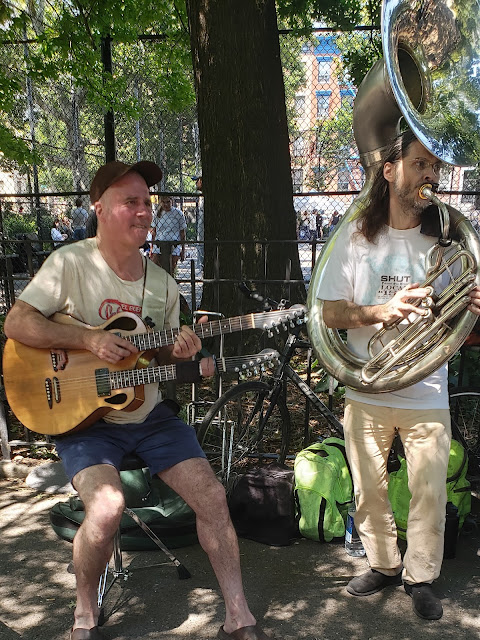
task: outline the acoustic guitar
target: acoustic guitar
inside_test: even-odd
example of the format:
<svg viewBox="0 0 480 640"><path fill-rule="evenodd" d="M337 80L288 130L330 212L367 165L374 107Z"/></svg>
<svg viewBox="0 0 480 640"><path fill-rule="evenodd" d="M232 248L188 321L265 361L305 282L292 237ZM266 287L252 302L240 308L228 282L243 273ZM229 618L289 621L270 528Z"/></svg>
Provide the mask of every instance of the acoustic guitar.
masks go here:
<svg viewBox="0 0 480 640"><path fill-rule="evenodd" d="M8 402L13 412L24 426L35 432L50 435L59 435L85 428L112 410L133 411L144 402L144 384L176 379L176 365L170 365L153 367L148 366L158 348L173 344L180 329L147 331L144 322L134 314L126 312L114 316L107 322L97 327L92 327L64 314L55 314L51 319L58 323L82 325L92 330L102 330L112 331L135 344L140 351L115 364L107 363L86 350L68 350L65 369L60 369L58 352L52 350L29 347L13 339L7 339L3 357L4 385ZM306 309L302 305L287 310L258 313L193 325L192 330L201 338L251 329L272 330L283 325L303 322ZM221 365L232 371L246 363L253 356L245 356L243 360L236 358L221 360Z"/></svg>

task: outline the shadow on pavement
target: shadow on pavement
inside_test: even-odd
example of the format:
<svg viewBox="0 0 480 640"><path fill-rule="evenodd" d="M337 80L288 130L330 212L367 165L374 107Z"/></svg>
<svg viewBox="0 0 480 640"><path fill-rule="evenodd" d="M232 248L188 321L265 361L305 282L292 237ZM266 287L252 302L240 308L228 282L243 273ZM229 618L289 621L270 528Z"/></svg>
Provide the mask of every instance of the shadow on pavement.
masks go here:
<svg viewBox="0 0 480 640"><path fill-rule="evenodd" d="M340 544L321 544L303 539L288 547L275 548L240 539L240 547L246 595L251 608L265 630L285 640L421 640L440 637L444 640L474 640L480 637L480 531L459 537L456 559L445 561L436 589L443 600L445 614L441 621L429 622L417 618L411 608L411 601L402 588L391 588L367 598L355 598L346 593L345 586L350 578L367 569L366 559L349 558ZM71 544L58 538L49 525L49 510L56 502L66 500L65 496L38 493L18 480L1 480L0 485L0 529L2 543L0 547L0 640L58 640L68 638L74 603L74 576L66 571L71 558ZM105 610L107 618L103 631L107 639L130 640L213 640L224 618L223 600L207 558L198 544L176 550L176 554L192 575L191 579L179 580L175 567L168 563L161 552L149 551L125 553L123 558L131 573L129 580L121 585L117 582L107 596Z"/></svg>

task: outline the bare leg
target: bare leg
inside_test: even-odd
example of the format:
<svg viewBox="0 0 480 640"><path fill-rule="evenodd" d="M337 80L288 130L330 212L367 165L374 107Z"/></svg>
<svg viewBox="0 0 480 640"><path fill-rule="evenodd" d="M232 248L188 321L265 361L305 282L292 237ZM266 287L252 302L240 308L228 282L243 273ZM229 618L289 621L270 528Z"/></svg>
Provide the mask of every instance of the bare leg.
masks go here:
<svg viewBox="0 0 480 640"><path fill-rule="evenodd" d="M255 619L249 609L243 590L237 537L229 515L224 489L215 476L208 462L201 458L194 458L180 463L158 474L161 478L179 494L196 513L199 542L208 556L219 583L225 601L226 611L224 629L228 634L241 627L255 625Z"/></svg>
<svg viewBox="0 0 480 640"><path fill-rule="evenodd" d="M74 628L90 629L97 625L99 612L97 602L97 593L100 576L112 554L113 538L118 527L124 508L124 500L119 475L113 466L101 464L83 470L74 477L73 482L85 506L85 518L74 539L73 548L73 558L76 580L77 597Z"/></svg>

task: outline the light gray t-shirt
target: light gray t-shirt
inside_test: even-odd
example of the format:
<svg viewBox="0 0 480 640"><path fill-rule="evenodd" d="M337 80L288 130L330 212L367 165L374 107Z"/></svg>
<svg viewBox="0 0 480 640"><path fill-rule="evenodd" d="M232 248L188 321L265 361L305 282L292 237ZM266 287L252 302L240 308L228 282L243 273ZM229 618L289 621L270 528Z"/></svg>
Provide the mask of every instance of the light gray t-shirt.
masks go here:
<svg viewBox="0 0 480 640"><path fill-rule="evenodd" d="M179 327L179 293L175 280L162 269L144 258L144 265L148 265L148 270L154 270L154 281L159 290L154 292L145 291L145 283L151 281L143 276L138 281L129 281L120 279L106 262L98 249L96 238L90 238L55 250L46 260L34 278L27 286L18 298L37 309L47 318L56 313L69 315L85 324L95 327L101 326L118 313L129 312L142 317L150 315L155 323L157 330ZM145 401L138 409L128 412L114 409L103 418L107 421L120 423L124 422L135 423L142 423L161 398L158 393L158 384L145 384ZM148 294L166 300L156 318L151 306L146 310Z"/></svg>

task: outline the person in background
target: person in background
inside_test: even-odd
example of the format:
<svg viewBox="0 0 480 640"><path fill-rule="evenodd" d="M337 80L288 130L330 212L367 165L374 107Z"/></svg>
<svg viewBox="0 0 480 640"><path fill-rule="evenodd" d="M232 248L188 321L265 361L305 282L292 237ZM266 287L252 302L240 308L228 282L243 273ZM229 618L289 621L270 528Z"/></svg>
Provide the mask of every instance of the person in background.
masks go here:
<svg viewBox="0 0 480 640"><path fill-rule="evenodd" d="M301 240L309 240L309 220L308 213L309 212L305 211L299 214L299 220L298 239Z"/></svg>
<svg viewBox="0 0 480 640"><path fill-rule="evenodd" d="M88 212L82 207L82 198L77 198L75 202L75 207L72 211L72 220L73 240L84 240L87 236L86 225L88 216Z"/></svg>
<svg viewBox="0 0 480 640"><path fill-rule="evenodd" d="M338 211L335 210L332 215L329 222L329 234L330 236L333 232L340 219L340 214L339 216Z"/></svg>
<svg viewBox="0 0 480 640"><path fill-rule="evenodd" d="M55 218L53 223L53 227L51 229L51 237L54 242L54 247L60 246L68 237L67 233L62 233L61 228L61 222L62 222L60 218Z"/></svg>
<svg viewBox="0 0 480 640"><path fill-rule="evenodd" d="M61 216L61 221L60 228L61 232L67 235L67 239L71 239L73 236L73 232L72 228L71 221L66 214L65 214Z"/></svg>
<svg viewBox="0 0 480 640"><path fill-rule="evenodd" d="M183 261L185 257L185 242L186 238L185 233L187 225L184 214L178 209L173 206L173 200L171 196L161 196L159 208L152 222L151 233L151 258L155 263L159 265L160 248L154 241L171 242L171 274L175 273L176 267L179 260Z"/></svg>
<svg viewBox="0 0 480 640"><path fill-rule="evenodd" d="M316 220L315 220L317 239L319 240L323 240L323 211L319 211L315 210L316 216Z"/></svg>
<svg viewBox="0 0 480 640"><path fill-rule="evenodd" d="M426 378L406 388L386 393L369 393L347 388L344 421L346 450L352 473L356 505L355 524L366 552L370 567L366 572L352 579L347 586L348 593L355 596L369 596L387 587L401 585L412 599L413 610L421 619L436 620L443 615L442 603L432 590L432 583L439 577L442 564L447 496L446 483L451 435L446 364ZM419 284L426 279L425 257L438 240L438 209L419 196L419 188L426 183L439 184L441 162L419 142L409 130L393 141L387 149L372 184L370 198L357 218L341 229L323 271L316 296L323 301L323 319L328 327L348 330L348 346L354 354L368 361L368 343L377 330L398 320L405 324L408 318L424 314L424 308L412 303L425 299L430 292ZM397 431L403 443L408 467L410 502L407 531L407 549L403 561L398 547L395 522L388 496L387 458ZM469 310L480 316L480 291L477 286L470 294ZM441 281L432 284L440 290L447 286L450 276L447 271Z"/></svg>

